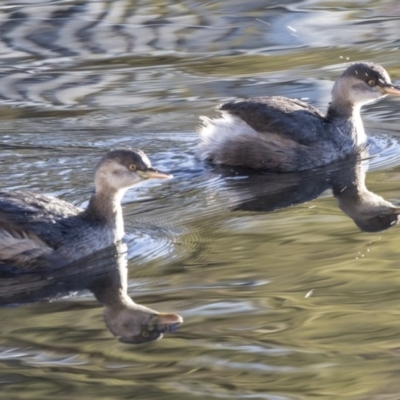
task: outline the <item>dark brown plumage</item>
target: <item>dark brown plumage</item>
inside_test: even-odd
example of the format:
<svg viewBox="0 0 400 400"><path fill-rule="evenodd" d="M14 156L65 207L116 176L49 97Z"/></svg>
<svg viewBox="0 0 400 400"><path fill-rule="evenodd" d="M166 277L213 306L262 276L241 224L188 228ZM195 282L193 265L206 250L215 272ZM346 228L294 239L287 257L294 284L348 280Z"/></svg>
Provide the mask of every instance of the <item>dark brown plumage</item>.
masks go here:
<svg viewBox="0 0 400 400"><path fill-rule="evenodd" d="M151 178L169 178L169 175L157 171L152 168L148 159L142 151L124 150L112 150L103 157L96 168L95 177L95 191L90 200L87 208L83 210L62 200L33 193L20 191L0 192L0 269L10 269L17 272L21 272L60 267L119 241L124 236L124 227L121 207L120 203L123 195L127 189L144 179Z"/></svg>
<svg viewBox="0 0 400 400"><path fill-rule="evenodd" d="M367 141L360 115L360 106L387 95L400 95L400 87L392 85L389 76L382 66L370 63L355 63L345 70L335 83L332 92L332 98L326 116L314 107L298 100L281 97L260 97L242 101L225 103L219 109L224 117L216 119L202 118L204 123L200 130L201 139L197 151L198 158L214 163L280 172L291 172L305 170L329 164L352 153L356 153L365 147Z"/></svg>

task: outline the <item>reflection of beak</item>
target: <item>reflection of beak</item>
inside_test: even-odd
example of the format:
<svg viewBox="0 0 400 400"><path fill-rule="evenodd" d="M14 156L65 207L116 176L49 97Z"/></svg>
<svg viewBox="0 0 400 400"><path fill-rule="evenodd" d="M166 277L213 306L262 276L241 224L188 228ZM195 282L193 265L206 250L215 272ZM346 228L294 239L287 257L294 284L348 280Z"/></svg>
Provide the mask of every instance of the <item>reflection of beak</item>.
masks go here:
<svg viewBox="0 0 400 400"><path fill-rule="evenodd" d="M156 326L156 329L159 333L174 332L183 321L182 317L176 314L158 313L151 322Z"/></svg>
<svg viewBox="0 0 400 400"><path fill-rule="evenodd" d="M385 94L397 96L400 96L400 87L392 84L384 84L382 87L382 89L384 93Z"/></svg>
<svg viewBox="0 0 400 400"><path fill-rule="evenodd" d="M153 168L149 168L145 171L141 171L139 170L135 171L144 179L169 179L173 177L173 175L165 173L158 171Z"/></svg>

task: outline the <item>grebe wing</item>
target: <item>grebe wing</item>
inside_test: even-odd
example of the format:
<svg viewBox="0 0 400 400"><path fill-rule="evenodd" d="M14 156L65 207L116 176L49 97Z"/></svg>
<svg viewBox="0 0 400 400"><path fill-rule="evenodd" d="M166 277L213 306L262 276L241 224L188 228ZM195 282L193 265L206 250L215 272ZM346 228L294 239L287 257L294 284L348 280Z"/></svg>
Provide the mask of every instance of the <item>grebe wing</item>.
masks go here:
<svg viewBox="0 0 400 400"><path fill-rule="evenodd" d="M304 145L309 145L320 140L326 130L323 126L328 123L323 114L316 108L299 100L278 96L272 97L262 97L252 98L248 100L224 103L218 108L221 112L236 116L243 120L251 127L259 133L264 134L272 133L281 135Z"/></svg>
<svg viewBox="0 0 400 400"><path fill-rule="evenodd" d="M73 205L62 200L29 192L16 191L10 192L0 192L0 223L3 222L3 225L8 227L8 231L10 232L16 229L20 232L25 232L28 236L34 235L52 248L56 248L61 241L64 234L63 229L73 224L75 219L70 217L76 216L81 210Z"/></svg>
<svg viewBox="0 0 400 400"><path fill-rule="evenodd" d="M8 217L0 213L0 264L7 263L15 264L26 267L32 264L32 260L37 260L52 253L54 249L33 232L25 229L13 221L9 221Z"/></svg>

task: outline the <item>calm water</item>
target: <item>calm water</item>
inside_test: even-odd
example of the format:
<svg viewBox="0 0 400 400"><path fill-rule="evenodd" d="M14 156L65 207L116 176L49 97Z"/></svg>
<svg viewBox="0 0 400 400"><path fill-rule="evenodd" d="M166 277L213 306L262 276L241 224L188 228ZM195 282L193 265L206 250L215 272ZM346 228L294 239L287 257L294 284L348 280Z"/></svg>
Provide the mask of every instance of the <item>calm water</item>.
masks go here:
<svg viewBox="0 0 400 400"><path fill-rule="evenodd" d="M310 174L250 176L228 170L215 170L194 160L199 115L215 115L214 106L230 98L277 94L304 99L325 110L333 82L348 61L367 60L383 64L395 81L400 79L398 30L400 6L396 0L339 2L316 0L292 1L133 1L25 1L2 1L0 8L0 146L1 152L0 189L31 189L56 196L83 206L90 195L93 170L99 158L109 147L127 145L144 149L157 167L175 174L171 181L145 183L130 191L124 199L129 251L128 290L134 301L160 311L176 312L185 318L180 330L159 341L137 347L119 343L105 327L100 304L87 289L100 280L113 283L121 274L110 255L50 275L0 278L0 399L9 399L157 399L265 399L269 400L320 399L398 399L400 366L400 283L398 226L380 233L362 233L351 218L340 210L330 186L352 184L352 176L364 182L360 166L343 166ZM386 99L363 110L366 129L373 141L366 179L368 189L399 206L400 200L399 99Z"/></svg>

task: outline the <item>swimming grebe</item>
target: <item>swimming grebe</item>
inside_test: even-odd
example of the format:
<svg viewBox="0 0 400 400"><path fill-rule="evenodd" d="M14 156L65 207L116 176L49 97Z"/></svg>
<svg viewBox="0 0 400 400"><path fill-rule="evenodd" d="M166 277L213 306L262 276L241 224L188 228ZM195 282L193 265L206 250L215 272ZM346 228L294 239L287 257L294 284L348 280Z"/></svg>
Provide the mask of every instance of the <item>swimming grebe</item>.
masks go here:
<svg viewBox="0 0 400 400"><path fill-rule="evenodd" d="M389 75L384 68L376 64L360 62L352 65L343 72L334 84L332 91L332 100L325 116L315 107L298 100L281 97L260 97L242 101L225 103L219 107L223 117L216 119L202 118L204 124L200 130L201 139L197 151L198 158L217 164L240 166L277 172L292 172L310 169L328 164L347 155L357 152L366 146L367 141L360 114L361 106L387 95L400 96L400 87L392 85Z"/></svg>
<svg viewBox="0 0 400 400"><path fill-rule="evenodd" d="M124 149L120 149L111 151L102 158L95 170L95 190L85 211L62 200L28 192L18 191L0 192L0 264L11 265L11 269L19 272L33 270L37 271L41 268L58 268L108 246L121 240L124 235L124 227L121 203L121 199L128 188L145 179L152 178L166 179L172 176L153 169L148 158L143 152Z"/></svg>

